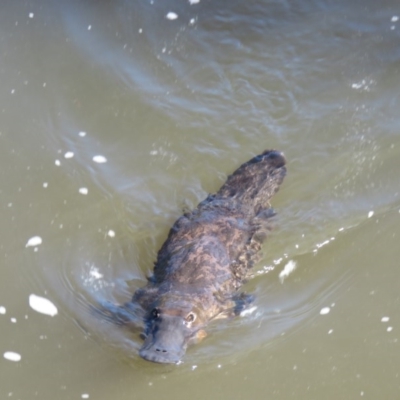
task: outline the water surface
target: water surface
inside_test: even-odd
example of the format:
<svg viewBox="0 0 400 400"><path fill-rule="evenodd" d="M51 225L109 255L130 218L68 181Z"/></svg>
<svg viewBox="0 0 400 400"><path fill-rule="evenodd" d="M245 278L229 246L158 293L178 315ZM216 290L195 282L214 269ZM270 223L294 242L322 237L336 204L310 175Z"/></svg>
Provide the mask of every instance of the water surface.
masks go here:
<svg viewBox="0 0 400 400"><path fill-rule="evenodd" d="M372 1L172 1L44 2L5 2L0 17L0 75L2 79L0 133L1 260L0 301L0 397L53 399L212 398L342 399L365 398L397 398L399 391L399 276L400 194L398 173L400 166L399 104L400 82L400 8L394 0L377 3ZM119 303L129 300L134 290L143 285L170 227L186 208L193 208L209 193L217 190L234 168L268 147L284 151L288 161L288 177L272 203L277 212L276 227L263 248L263 256L245 290L256 295L254 313L238 319L213 323L203 343L190 349L181 366L160 366L143 361L136 355L141 343L138 330L118 327L90 312L90 307L104 301ZM51 300L59 312L54 316L38 313L28 304L31 294ZM297 267L284 280L279 276L288 263ZM41 244L26 246L30 238L40 236Z"/></svg>

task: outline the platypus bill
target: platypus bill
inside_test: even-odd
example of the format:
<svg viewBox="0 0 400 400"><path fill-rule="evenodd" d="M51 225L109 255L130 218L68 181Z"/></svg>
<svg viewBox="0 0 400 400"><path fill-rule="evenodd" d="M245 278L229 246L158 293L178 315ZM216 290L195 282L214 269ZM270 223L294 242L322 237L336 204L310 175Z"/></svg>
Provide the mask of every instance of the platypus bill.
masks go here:
<svg viewBox="0 0 400 400"><path fill-rule="evenodd" d="M159 250L153 273L145 287L139 289L134 293L130 306L138 307L143 313L145 328L143 333L144 343L139 353L141 357L149 361L161 363L177 363L182 359L189 344L197 342L206 336L205 328L210 321L222 317L237 315L250 303L251 296L240 293L239 289L249 275L249 270L258 259L257 255L262 243L270 229L269 219L274 213L269 203L270 198L277 192L286 174L285 159L282 153L274 150L267 150L240 166L227 180L217 193L210 195L198 205L196 209L181 216L171 228L167 239Z"/></svg>

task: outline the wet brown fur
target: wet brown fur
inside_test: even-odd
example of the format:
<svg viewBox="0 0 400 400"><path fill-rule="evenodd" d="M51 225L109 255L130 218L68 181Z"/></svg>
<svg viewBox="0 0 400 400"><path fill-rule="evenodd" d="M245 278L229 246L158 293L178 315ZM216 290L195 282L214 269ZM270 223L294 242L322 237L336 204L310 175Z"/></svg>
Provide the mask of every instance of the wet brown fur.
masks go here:
<svg viewBox="0 0 400 400"><path fill-rule="evenodd" d="M267 150L242 165L231 175L217 193L210 195L192 211L184 214L173 225L166 240L159 251L153 273L145 287L136 290L131 301L120 307L106 302L96 311L106 318L118 324L137 325L138 318L144 322L143 336L145 340L139 354L146 360L164 363L177 363L185 352L187 345L203 338L206 334L204 329L212 319L239 314L250 302L252 297L238 291L249 276L250 268L258 261L260 248L271 227L270 217L275 215L269 203L270 198L277 192L286 174L285 159L282 153L274 150Z"/></svg>
<svg viewBox="0 0 400 400"><path fill-rule="evenodd" d="M155 307L170 315L184 314L194 307L201 309L203 326L211 320L222 315L231 315L238 312L243 306L243 297L237 292L248 275L250 269L258 259L258 252L270 228L268 220L274 213L269 203L270 198L277 192L286 174L285 159L281 153L273 150L267 150L244 164L234 172L216 194L211 194L192 211L183 215L174 223L165 242L158 253L153 275L145 287L137 290L133 297L132 302L141 306L146 314L145 319L152 318L148 315Z"/></svg>

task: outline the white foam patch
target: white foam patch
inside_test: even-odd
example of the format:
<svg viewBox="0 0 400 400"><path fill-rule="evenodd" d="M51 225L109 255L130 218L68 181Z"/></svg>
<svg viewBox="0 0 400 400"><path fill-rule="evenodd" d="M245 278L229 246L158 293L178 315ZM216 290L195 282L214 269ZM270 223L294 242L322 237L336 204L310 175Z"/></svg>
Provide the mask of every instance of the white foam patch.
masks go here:
<svg viewBox="0 0 400 400"><path fill-rule="evenodd" d="M106 163L107 161L106 157L105 157L101 155L97 155L93 157L93 161L97 163Z"/></svg>
<svg viewBox="0 0 400 400"><path fill-rule="evenodd" d="M87 133L83 131L81 131L77 134L81 137L85 137Z"/></svg>
<svg viewBox="0 0 400 400"><path fill-rule="evenodd" d="M4 314L2 315L6 314L6 308L4 306L0 306L0 314Z"/></svg>
<svg viewBox="0 0 400 400"><path fill-rule="evenodd" d="M294 272L297 267L297 263L295 261L291 260L285 265L284 269L280 272L279 277L281 283L292 273Z"/></svg>
<svg viewBox="0 0 400 400"><path fill-rule="evenodd" d="M390 332L394 329L392 328L394 327L390 326L388 327L387 328L387 332Z"/></svg>
<svg viewBox="0 0 400 400"><path fill-rule="evenodd" d="M385 316L383 318L382 316L381 322L387 322L391 319L389 317Z"/></svg>
<svg viewBox="0 0 400 400"><path fill-rule="evenodd" d="M72 152L66 152L64 155L65 158L68 159L72 158L74 157L74 153Z"/></svg>
<svg viewBox="0 0 400 400"><path fill-rule="evenodd" d="M85 393L86 394L82 394L81 397L83 399L88 399L90 397L89 394Z"/></svg>
<svg viewBox="0 0 400 400"><path fill-rule="evenodd" d="M33 18L34 17L34 13L29 13L29 18Z"/></svg>
<svg viewBox="0 0 400 400"><path fill-rule="evenodd" d="M244 310L240 313L240 316L244 317L245 316L251 315L255 310L256 312L257 307L255 306L252 307Z"/></svg>
<svg viewBox="0 0 400 400"><path fill-rule="evenodd" d="M166 16L166 18L170 20L174 20L178 18L178 15L174 12L168 12Z"/></svg>
<svg viewBox="0 0 400 400"><path fill-rule="evenodd" d="M29 297L29 304L32 309L39 313L41 313L46 315L53 316L52 317L58 314L58 311L55 305L49 300L45 298L38 296L32 293Z"/></svg>
<svg viewBox="0 0 400 400"><path fill-rule="evenodd" d="M199 0L189 0L189 3L192 4L190 5L197 4L201 1Z"/></svg>
<svg viewBox="0 0 400 400"><path fill-rule="evenodd" d="M99 279L103 278L103 274L101 274L97 268L93 266L92 266L89 273L90 273L90 276L95 279Z"/></svg>
<svg viewBox="0 0 400 400"><path fill-rule="evenodd" d="M43 188L47 188L48 187L48 183L46 182L43 183Z"/></svg>
<svg viewBox="0 0 400 400"><path fill-rule="evenodd" d="M396 22L400 19L399 18L396 14L395 16L392 16L391 21L392 22Z"/></svg>
<svg viewBox="0 0 400 400"><path fill-rule="evenodd" d="M115 237L115 232L113 230L109 230L108 232L108 236L111 237Z"/></svg>
<svg viewBox="0 0 400 400"><path fill-rule="evenodd" d="M88 189L84 187L83 187L79 189L79 193L83 195L87 195L88 193Z"/></svg>
<svg viewBox="0 0 400 400"><path fill-rule="evenodd" d="M370 211L368 214L368 218L370 218L374 215L374 211Z"/></svg>
<svg viewBox="0 0 400 400"><path fill-rule="evenodd" d="M90 263L85 263L88 269L83 271L82 272L81 276L81 280L84 285L85 286L89 286L94 290L100 290L106 287L113 286L113 284L108 282L104 278L104 276L97 267L93 264L90 265Z"/></svg>
<svg viewBox="0 0 400 400"><path fill-rule="evenodd" d="M30 238L26 244L25 248L26 247L34 247L42 244L42 238L39 236L34 236Z"/></svg>
<svg viewBox="0 0 400 400"><path fill-rule="evenodd" d="M330 307L325 307L321 309L320 312L321 315L325 315L329 313L330 311Z"/></svg>
<svg viewBox="0 0 400 400"><path fill-rule="evenodd" d="M10 361L17 362L19 362L21 359L22 358L20 354L15 352L9 351L8 351L3 354L3 356L4 358Z"/></svg>
<svg viewBox="0 0 400 400"><path fill-rule="evenodd" d="M61 163L57 158L55 161L55 165L58 166L62 165L61 164Z"/></svg>
<svg viewBox="0 0 400 400"><path fill-rule="evenodd" d="M361 90L369 92L370 91L372 86L374 86L376 82L374 80L370 80L368 81L364 79L363 80L351 84L352 89Z"/></svg>
<svg viewBox="0 0 400 400"><path fill-rule="evenodd" d="M318 249L330 243L330 239L326 240L324 242L318 243L317 242L316 246Z"/></svg>

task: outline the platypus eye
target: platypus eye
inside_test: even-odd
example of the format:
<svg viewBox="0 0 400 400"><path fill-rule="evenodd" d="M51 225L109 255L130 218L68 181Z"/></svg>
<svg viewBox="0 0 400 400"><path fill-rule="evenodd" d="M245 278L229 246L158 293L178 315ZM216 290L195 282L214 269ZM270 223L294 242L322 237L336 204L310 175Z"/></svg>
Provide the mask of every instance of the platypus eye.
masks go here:
<svg viewBox="0 0 400 400"><path fill-rule="evenodd" d="M154 308L151 312L151 316L154 320L155 319L159 318L160 314L160 310L156 308Z"/></svg>
<svg viewBox="0 0 400 400"><path fill-rule="evenodd" d="M192 312L191 312L186 316L185 321L189 323L194 322L196 318L196 314Z"/></svg>

